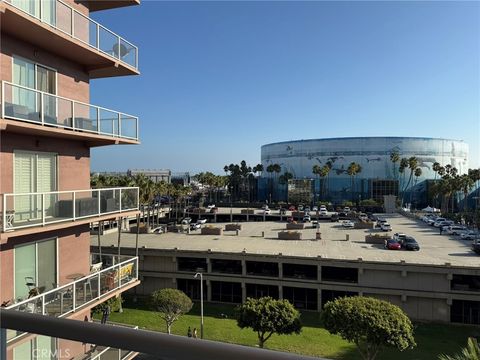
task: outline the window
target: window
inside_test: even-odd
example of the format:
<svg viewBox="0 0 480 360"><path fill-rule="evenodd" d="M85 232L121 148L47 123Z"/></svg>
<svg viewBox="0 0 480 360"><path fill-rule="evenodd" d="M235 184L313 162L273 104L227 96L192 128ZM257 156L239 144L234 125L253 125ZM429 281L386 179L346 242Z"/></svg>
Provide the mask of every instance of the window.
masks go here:
<svg viewBox="0 0 480 360"><path fill-rule="evenodd" d="M183 257L179 257L178 259L177 257L178 267L178 271L182 271L197 272L197 271L206 272L207 270L207 262L205 258L197 258Z"/></svg>
<svg viewBox="0 0 480 360"><path fill-rule="evenodd" d="M13 352L13 360L53 360L57 358L57 344L56 339L46 336L41 336L39 335L29 341L25 342L18 346L14 347Z"/></svg>
<svg viewBox="0 0 480 360"><path fill-rule="evenodd" d="M246 287L246 296L252 298L271 297L275 299L279 299L279 291L278 286L271 285L257 284L248 284L247 282Z"/></svg>
<svg viewBox="0 0 480 360"><path fill-rule="evenodd" d="M451 282L451 290L466 291L480 291L480 276L470 275L466 275L454 274L452 279Z"/></svg>
<svg viewBox="0 0 480 360"><path fill-rule="evenodd" d="M43 103L43 113L44 121L52 123L56 122L58 99L48 94L56 95L57 91L57 72L52 69L18 57L13 57L12 74L12 83L15 85L10 85L6 88L5 109L6 116L40 123L42 116L41 112ZM34 90L43 91L46 95L42 95Z"/></svg>
<svg viewBox="0 0 480 360"><path fill-rule="evenodd" d="M234 303L242 303L242 289L240 283L228 282L211 281L212 291L212 296L211 300L214 301Z"/></svg>
<svg viewBox="0 0 480 360"><path fill-rule="evenodd" d="M465 324L469 324L480 325L480 301L453 300L452 305L450 310L451 322L461 323Z"/></svg>
<svg viewBox="0 0 480 360"><path fill-rule="evenodd" d="M291 278L311 280L317 280L318 277L317 266L313 265L291 264L285 263L283 265L283 277L287 278Z"/></svg>
<svg viewBox="0 0 480 360"><path fill-rule="evenodd" d="M177 289L182 291L189 297L193 300L200 300L201 295L200 294L200 281L195 279L177 279ZM207 299L207 287L205 279L203 282L203 297L206 302Z"/></svg>
<svg viewBox="0 0 480 360"><path fill-rule="evenodd" d="M57 239L50 239L24 245L15 246L14 251L15 291L15 299L22 299L27 298L31 289L35 288L41 293L56 287L57 279Z"/></svg>
<svg viewBox="0 0 480 360"><path fill-rule="evenodd" d="M321 294L322 298L322 309L328 301L331 301L336 299L337 298L349 296L354 296L358 295L357 293L353 292L346 291L326 290L322 290Z"/></svg>
<svg viewBox="0 0 480 360"><path fill-rule="evenodd" d="M30 195L32 193L57 191L57 155L48 153L38 153L19 151L14 151L14 194L26 194L15 196L15 221L18 222L41 218L42 216L42 195ZM45 195L45 205L46 216L54 216L55 194Z"/></svg>
<svg viewBox="0 0 480 360"><path fill-rule="evenodd" d="M268 262L246 261L246 270L248 275L253 275L271 277L279 277L279 270L278 263Z"/></svg>
<svg viewBox="0 0 480 360"><path fill-rule="evenodd" d="M296 308L300 309L313 310L317 310L318 306L318 297L316 289L312 289L292 287L288 287L284 286L283 289L283 298L287 300L293 304Z"/></svg>
<svg viewBox="0 0 480 360"><path fill-rule="evenodd" d="M213 259L211 260L212 266L212 272L219 273L238 274L242 274L242 267L241 260L229 260L217 259Z"/></svg>
<svg viewBox="0 0 480 360"><path fill-rule="evenodd" d="M358 268L347 268L326 266L322 266L321 272L322 281L343 282L352 283L358 283Z"/></svg>
<svg viewBox="0 0 480 360"><path fill-rule="evenodd" d="M47 23L55 27L56 13L56 1L48 0L50 1L28 0L11 0L12 4L17 7L31 15L42 20L42 21Z"/></svg>

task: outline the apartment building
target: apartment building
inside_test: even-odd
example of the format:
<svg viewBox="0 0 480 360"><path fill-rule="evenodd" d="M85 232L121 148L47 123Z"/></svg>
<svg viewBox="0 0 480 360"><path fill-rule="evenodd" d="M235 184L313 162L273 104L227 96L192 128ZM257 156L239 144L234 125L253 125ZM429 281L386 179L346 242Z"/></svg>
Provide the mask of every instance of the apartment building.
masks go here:
<svg viewBox="0 0 480 360"><path fill-rule="evenodd" d="M137 257L101 256L90 253L90 224L110 220L118 220L138 213L138 188L90 189L90 149L97 146L139 144L137 116L95 105L95 99L90 99L90 79L139 74L137 47L89 17L91 12L139 4L138 0L2 0L0 4L1 39L0 48L1 109L0 128L0 279L1 283L0 300L2 307L19 311L80 320L89 319L93 307L138 285ZM95 350L84 344L10 331L7 335L7 359L17 360L63 358L92 358L96 356ZM132 353L115 350L122 359L133 357Z"/></svg>

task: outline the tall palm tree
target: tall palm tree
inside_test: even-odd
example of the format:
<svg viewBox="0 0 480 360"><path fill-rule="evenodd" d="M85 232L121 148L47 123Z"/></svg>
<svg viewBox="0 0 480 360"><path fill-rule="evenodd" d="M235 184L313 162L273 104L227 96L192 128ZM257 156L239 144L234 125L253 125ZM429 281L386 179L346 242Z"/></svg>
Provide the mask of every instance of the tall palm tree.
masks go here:
<svg viewBox="0 0 480 360"><path fill-rule="evenodd" d="M393 176L396 180L397 176L396 167L396 163L400 161L400 155L398 151L396 150L392 150L390 154L390 159L393 164Z"/></svg>
<svg viewBox="0 0 480 360"><path fill-rule="evenodd" d="M460 186L464 196L463 197L464 204L463 205L463 209L465 213L468 209L468 195L470 191L473 187L475 183L474 182L472 178L472 177L467 174L465 174L460 177Z"/></svg>
<svg viewBox="0 0 480 360"><path fill-rule="evenodd" d="M321 171L321 166L317 164L316 164L312 166L312 173L316 176L317 180L319 180ZM318 181L319 185L319 189L321 189L320 182L321 181ZM316 194L316 191L315 192Z"/></svg>
<svg viewBox="0 0 480 360"><path fill-rule="evenodd" d="M347 169L347 173L351 178L351 184L352 202L356 201L355 200L354 196L355 188L355 178L357 174L361 172L362 168L361 167L358 163L352 162L351 162L348 167Z"/></svg>
<svg viewBox="0 0 480 360"><path fill-rule="evenodd" d="M408 168L410 171L410 173L408 181L404 188L402 198L402 206L404 201L404 196L405 192L408 188L413 178L414 172L418 165L418 160L416 157L412 156L413 157L408 158L407 163L408 161Z"/></svg>
<svg viewBox="0 0 480 360"><path fill-rule="evenodd" d="M462 349L461 353L456 354L452 356L446 355L443 354L439 356L438 360L480 360L480 346L476 338L470 337L467 342L467 347Z"/></svg>
<svg viewBox="0 0 480 360"><path fill-rule="evenodd" d="M416 185L418 181L418 179L422 174L422 169L419 167L417 167L414 172L414 176L415 176L413 188L415 188ZM410 203L412 203L413 191L411 191L410 194Z"/></svg>
<svg viewBox="0 0 480 360"><path fill-rule="evenodd" d="M322 189L321 191L323 195L322 196L322 197L326 197L327 187L326 187L329 174L331 170L331 169L329 166L325 165L321 168L320 172L320 176L323 180L322 181Z"/></svg>

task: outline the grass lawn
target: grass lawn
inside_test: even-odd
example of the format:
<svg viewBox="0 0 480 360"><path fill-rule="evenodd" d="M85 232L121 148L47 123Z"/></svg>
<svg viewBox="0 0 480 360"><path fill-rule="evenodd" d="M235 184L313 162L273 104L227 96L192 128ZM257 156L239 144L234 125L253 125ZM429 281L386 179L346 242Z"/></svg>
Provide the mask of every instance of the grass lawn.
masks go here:
<svg viewBox="0 0 480 360"><path fill-rule="evenodd" d="M276 350L335 359L356 360L360 358L355 346L329 333L321 326L318 313L307 312L302 314L303 329L300 335L273 335L265 344L266 348ZM467 336L480 336L480 328L463 326L424 324L416 324L415 335L417 346L414 350L402 352L386 350L379 356L380 360L395 360L399 359L418 360L437 359L438 355L442 353L453 354L466 345ZM256 333L249 329L239 329L233 317L233 306L226 305L204 304L204 335L206 339L252 346L257 344ZM125 301L123 313L112 313L109 320L115 322L135 325L145 329L166 332L166 326L162 319L140 303L134 304ZM188 327L197 328L200 337L200 307L196 303L190 313L183 316L172 326L172 333L186 336ZM221 318L221 313L226 314L228 318Z"/></svg>

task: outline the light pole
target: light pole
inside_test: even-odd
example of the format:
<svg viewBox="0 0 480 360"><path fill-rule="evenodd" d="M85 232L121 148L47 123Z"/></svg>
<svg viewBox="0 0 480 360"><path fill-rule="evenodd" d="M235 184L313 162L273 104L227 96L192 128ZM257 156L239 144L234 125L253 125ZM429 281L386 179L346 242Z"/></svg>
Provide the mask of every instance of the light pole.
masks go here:
<svg viewBox="0 0 480 360"><path fill-rule="evenodd" d="M201 339L203 339L204 331L204 325L203 306L203 274L199 272L197 272L194 276L194 278L200 277L200 294L201 300L200 298L201 314L201 322L200 335Z"/></svg>

